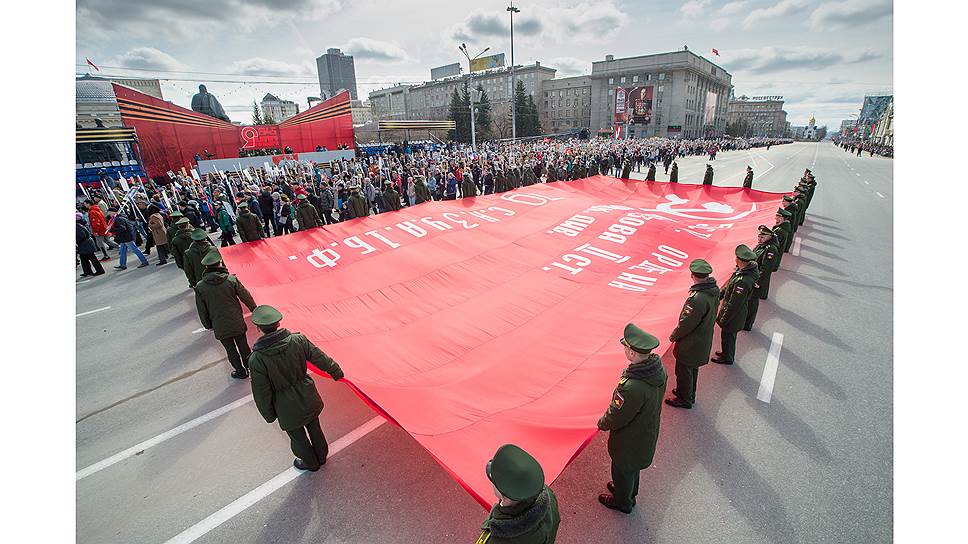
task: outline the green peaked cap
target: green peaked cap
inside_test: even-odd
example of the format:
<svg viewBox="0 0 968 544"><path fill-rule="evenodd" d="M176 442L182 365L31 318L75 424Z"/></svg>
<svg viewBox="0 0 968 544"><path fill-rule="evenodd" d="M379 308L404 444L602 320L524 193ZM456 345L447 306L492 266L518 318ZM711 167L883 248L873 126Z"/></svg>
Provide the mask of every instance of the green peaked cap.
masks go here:
<svg viewBox="0 0 968 544"><path fill-rule="evenodd" d="M538 495L544 487L544 474L541 466L536 459L523 449L513 444L506 444L498 448L494 456L486 466L487 477L504 496L512 500L521 501Z"/></svg>
<svg viewBox="0 0 968 544"><path fill-rule="evenodd" d="M260 305L255 308L252 313L252 323L258 326L263 326L275 324L283 319L283 315L278 310L271 306L267 305Z"/></svg>
<svg viewBox="0 0 968 544"><path fill-rule="evenodd" d="M659 340L655 337L632 323L628 323L625 327L623 337L620 341L624 346L628 347L634 351L645 354L650 353L652 349L656 348L659 344Z"/></svg>

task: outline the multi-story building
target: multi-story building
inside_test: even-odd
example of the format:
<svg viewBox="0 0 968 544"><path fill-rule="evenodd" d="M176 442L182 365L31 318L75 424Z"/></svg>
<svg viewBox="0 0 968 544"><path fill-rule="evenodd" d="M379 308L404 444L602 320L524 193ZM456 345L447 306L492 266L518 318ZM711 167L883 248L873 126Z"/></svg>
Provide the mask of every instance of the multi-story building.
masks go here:
<svg viewBox="0 0 968 544"><path fill-rule="evenodd" d="M878 145L884 145L893 146L893 130L894 108L894 101L892 97L874 126L873 131L873 142Z"/></svg>
<svg viewBox="0 0 968 544"><path fill-rule="evenodd" d="M409 118L407 107L407 100L411 86L407 84L397 84L391 87L377 90L369 92L369 98L370 106L373 118L377 120L396 120Z"/></svg>
<svg viewBox="0 0 968 544"><path fill-rule="evenodd" d="M352 120L354 126L364 125L374 120L370 103L369 101L350 100Z"/></svg>
<svg viewBox="0 0 968 544"><path fill-rule="evenodd" d="M726 118L729 124L744 122L751 127L755 137L782 137L786 134L787 120L787 114L783 109L784 102L781 96L759 96L749 97L743 95L737 98L731 98L728 103Z"/></svg>
<svg viewBox="0 0 968 544"><path fill-rule="evenodd" d="M267 93L261 102L262 113L264 118L269 119L277 123L285 120L299 113L299 106L295 102L287 100L283 100L269 93Z"/></svg>
<svg viewBox="0 0 968 544"><path fill-rule="evenodd" d="M857 121L854 119L844 119L841 123L839 133L841 138L854 138L854 129L857 125Z"/></svg>
<svg viewBox="0 0 968 544"><path fill-rule="evenodd" d="M573 129L586 128L591 128L592 92L591 76L583 75L572 77L544 80L541 92L541 99L538 103L541 122L545 132L552 133Z"/></svg>
<svg viewBox="0 0 968 544"><path fill-rule="evenodd" d="M591 86L592 106L590 123L593 132L613 132L615 128L616 89L624 89L619 95L624 100L636 86L645 88L636 105L649 113L637 117L642 121L626 127L623 137L681 137L720 136L725 132L727 103L731 88L731 75L720 67L685 48L679 51L617 59L612 55L606 55L605 60L592 62Z"/></svg>
<svg viewBox="0 0 968 544"><path fill-rule="evenodd" d="M329 48L327 52L316 59L321 95L324 100L332 97L345 88L350 92L351 100L358 100L354 61L352 56L343 54L339 48Z"/></svg>
<svg viewBox="0 0 968 544"><path fill-rule="evenodd" d="M129 87L159 99L164 100L159 79L108 78L93 76L88 74L76 79L76 123L83 128L92 128L96 126L95 119L100 119L105 127L119 127L123 125L114 92L111 83L116 83Z"/></svg>
<svg viewBox="0 0 968 544"><path fill-rule="evenodd" d="M863 140L870 140L873 135L873 129L887 108L889 104L893 102L893 95L880 95L878 96L865 96L863 105L857 121L858 137Z"/></svg>

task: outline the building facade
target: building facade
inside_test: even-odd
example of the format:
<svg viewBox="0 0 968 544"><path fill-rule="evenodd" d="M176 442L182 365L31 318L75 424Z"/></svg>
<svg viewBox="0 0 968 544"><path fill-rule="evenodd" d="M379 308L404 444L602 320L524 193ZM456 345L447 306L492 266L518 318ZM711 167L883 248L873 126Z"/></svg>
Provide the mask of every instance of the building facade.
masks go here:
<svg viewBox="0 0 968 544"><path fill-rule="evenodd" d="M870 140L873 136L875 126L887 108L893 101L893 95L888 95L870 96L865 96L861 111L858 117L857 124L858 131L857 136L862 140Z"/></svg>
<svg viewBox="0 0 968 544"><path fill-rule="evenodd" d="M352 100L358 100L354 61L352 56L343 54L339 48L329 48L327 52L316 59L321 96L324 100L335 96L340 90L345 89L349 91Z"/></svg>
<svg viewBox="0 0 968 544"><path fill-rule="evenodd" d="M370 102L368 101L350 100L352 120L354 126L364 125L374 120Z"/></svg>
<svg viewBox="0 0 968 544"><path fill-rule="evenodd" d="M634 87L652 87L652 111L648 122L633 124L625 128L625 134L634 138L657 137L675 137L692 138L704 136L721 136L725 133L727 104L731 88L731 75L720 67L688 50L617 59L608 54L604 60L592 62L591 87L592 106L590 123L593 132L614 132L615 125L616 90L621 88L627 92Z"/></svg>
<svg viewBox="0 0 968 544"><path fill-rule="evenodd" d="M95 119L100 119L105 127L119 127L123 126L115 94L112 86L112 82L126 86L164 101L159 80L153 79L105 78L88 75L76 78L76 124L84 128L92 128L96 127Z"/></svg>
<svg viewBox="0 0 968 544"><path fill-rule="evenodd" d="M279 123L299 113L299 106L295 102L287 100L283 100L269 93L267 93L261 102L262 113L264 118L271 118L273 122Z"/></svg>
<svg viewBox="0 0 968 544"><path fill-rule="evenodd" d="M752 128L754 137L785 137L787 128L787 114L783 109L784 102L781 96L748 97L743 95L737 98L731 98L728 103L726 117L728 124L744 122Z"/></svg>
<svg viewBox="0 0 968 544"><path fill-rule="evenodd" d="M372 115L375 120L397 120L410 118L407 108L407 100L409 95L409 91L412 85L404 84L397 84L391 87L369 92L369 97L370 107Z"/></svg>
<svg viewBox="0 0 968 544"><path fill-rule="evenodd" d="M591 128L592 92L591 76L584 75L572 77L544 80L541 92L541 99L538 103L539 107L539 116L545 132L554 133L566 130L585 128Z"/></svg>
<svg viewBox="0 0 968 544"><path fill-rule="evenodd" d="M893 131L894 109L894 103L893 96L873 127L873 142L878 145L882 145L893 146Z"/></svg>

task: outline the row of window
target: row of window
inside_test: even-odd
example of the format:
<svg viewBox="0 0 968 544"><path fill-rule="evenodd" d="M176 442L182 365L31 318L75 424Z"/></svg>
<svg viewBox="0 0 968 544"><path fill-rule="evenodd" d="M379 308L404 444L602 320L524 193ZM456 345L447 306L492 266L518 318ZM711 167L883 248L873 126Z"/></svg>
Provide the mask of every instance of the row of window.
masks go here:
<svg viewBox="0 0 968 544"><path fill-rule="evenodd" d="M643 80L645 81L649 81L653 80L653 74L649 73L644 75ZM640 75L632 75L631 78L631 82L634 83L639 82ZM666 73L660 73L656 76L658 80L666 80ZM628 77L626 76L621 76L618 81L622 84L627 83ZM608 78L608 85L615 85L615 78Z"/></svg>
<svg viewBox="0 0 968 544"><path fill-rule="evenodd" d="M589 94L589 87L582 87L579 93L579 88L560 90L545 91L545 98L553 97L557 97L568 96L572 94L575 96L585 95Z"/></svg>
<svg viewBox="0 0 968 544"><path fill-rule="evenodd" d="M564 100L564 106L562 99L548 101L547 99L545 102L545 108L552 107L550 108L570 107L573 105L579 105L586 106L590 105L590 98L584 98L575 100L567 99Z"/></svg>

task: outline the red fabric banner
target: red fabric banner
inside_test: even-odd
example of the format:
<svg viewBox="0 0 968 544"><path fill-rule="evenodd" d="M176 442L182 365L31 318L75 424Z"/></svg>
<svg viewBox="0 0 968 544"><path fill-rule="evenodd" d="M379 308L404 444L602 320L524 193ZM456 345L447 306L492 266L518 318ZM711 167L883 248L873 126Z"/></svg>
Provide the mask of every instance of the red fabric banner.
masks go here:
<svg viewBox="0 0 968 544"><path fill-rule="evenodd" d="M502 194L448 202L435 202L262 241L221 249L229 268L249 288L258 303L275 305L285 316L282 326L304 333L341 364L352 387L367 402L408 432L485 508L495 500L483 468L496 449L504 443L517 443L540 461L550 484L597 432L596 425L627 362L618 340L630 320L663 340L657 352L664 353L691 283L688 264L694 257L708 260L721 284L734 270L734 247L742 242L754 246L758 224L771 224L782 195L742 189L631 181L598 176L576 181L537 185Z"/></svg>

